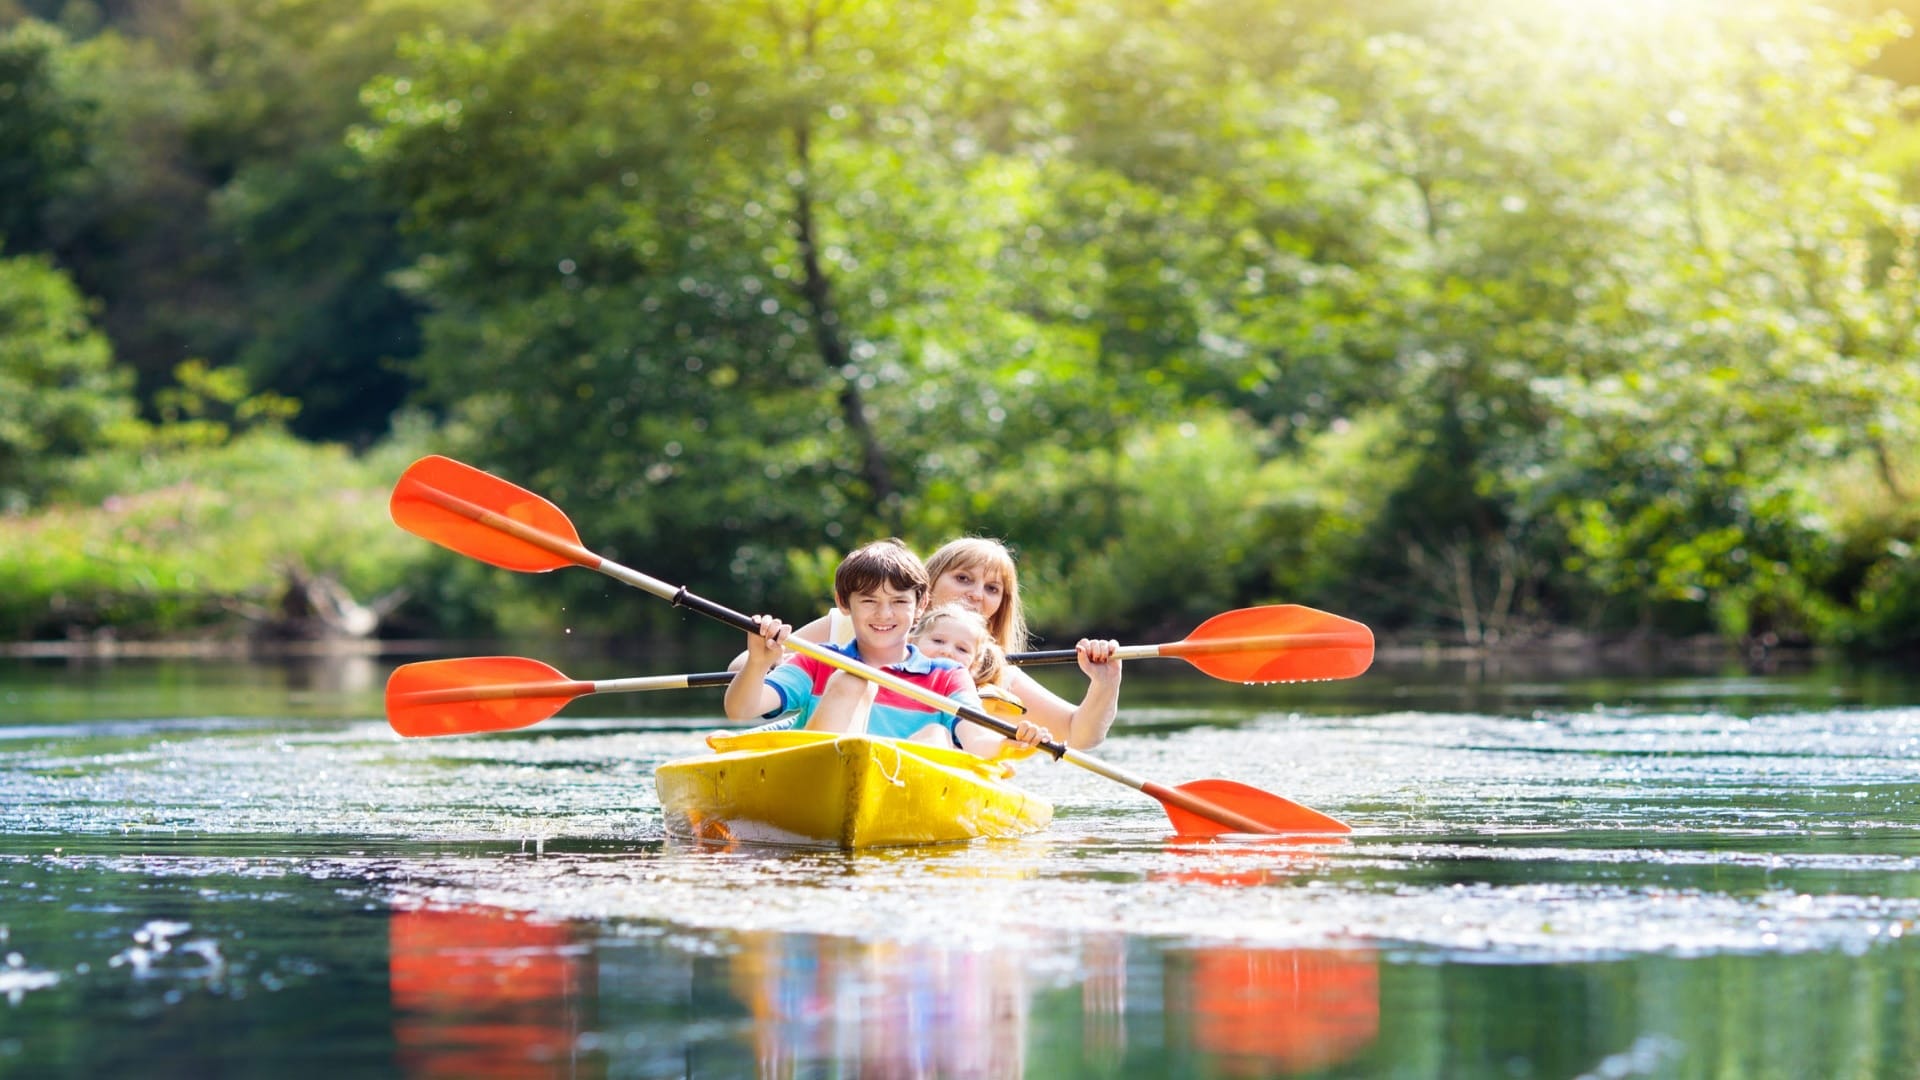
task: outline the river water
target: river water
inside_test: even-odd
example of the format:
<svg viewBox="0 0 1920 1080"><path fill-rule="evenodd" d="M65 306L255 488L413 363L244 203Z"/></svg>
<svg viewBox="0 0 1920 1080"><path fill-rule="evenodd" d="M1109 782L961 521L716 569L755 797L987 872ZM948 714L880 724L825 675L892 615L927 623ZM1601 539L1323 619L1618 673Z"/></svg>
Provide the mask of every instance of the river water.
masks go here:
<svg viewBox="0 0 1920 1080"><path fill-rule="evenodd" d="M1737 669L1624 675L1384 663L1349 683L1249 688L1215 684L1174 661L1130 663L1119 727L1096 756L1165 784L1218 775L1277 792L1348 820L1356 831L1338 843L1177 842L1154 800L1067 764L1026 763L1017 779L1056 804L1055 825L1030 839L853 855L691 847L665 840L650 777L655 764L697 752L720 707L716 689L590 698L521 733L403 742L380 718L379 689L392 662L360 658L326 663L0 661L0 1076L873 1076L1908 1077L1920 1064L1920 681L1899 673L1828 668L1753 677ZM582 660L580 679L648 673Z"/></svg>

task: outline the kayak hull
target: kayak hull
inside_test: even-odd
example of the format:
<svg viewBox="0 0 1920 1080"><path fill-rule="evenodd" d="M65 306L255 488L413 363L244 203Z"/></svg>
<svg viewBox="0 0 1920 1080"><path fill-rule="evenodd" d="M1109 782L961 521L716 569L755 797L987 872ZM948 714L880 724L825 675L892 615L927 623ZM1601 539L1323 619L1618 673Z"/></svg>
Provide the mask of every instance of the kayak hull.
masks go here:
<svg viewBox="0 0 1920 1080"><path fill-rule="evenodd" d="M1018 837L1046 828L1053 816L1051 804L1004 782L1009 769L963 751L884 738L802 730L715 735L708 739L715 753L666 762L655 769L655 782L669 835L690 839L847 850L908 845L956 843L984 837Z"/></svg>

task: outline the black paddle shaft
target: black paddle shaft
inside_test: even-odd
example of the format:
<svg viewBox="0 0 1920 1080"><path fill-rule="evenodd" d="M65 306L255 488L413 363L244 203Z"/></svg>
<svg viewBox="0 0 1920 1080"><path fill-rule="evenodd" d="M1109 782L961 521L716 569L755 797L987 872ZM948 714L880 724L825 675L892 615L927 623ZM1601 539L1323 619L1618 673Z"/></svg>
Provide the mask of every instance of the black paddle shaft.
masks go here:
<svg viewBox="0 0 1920 1080"><path fill-rule="evenodd" d="M693 593L681 585L669 598L674 606L685 607L752 634L758 633L759 627L753 618ZM955 715L960 719L978 724L1007 737L1012 737L1017 730L1016 726L977 708L948 700ZM1042 740L1036 746L1059 760L1067 753L1067 746L1050 740ZM833 651L815 643L796 640L795 644L802 646L798 651L808 654ZM852 674L861 675L855 669ZM825 659L817 654L816 659Z"/></svg>

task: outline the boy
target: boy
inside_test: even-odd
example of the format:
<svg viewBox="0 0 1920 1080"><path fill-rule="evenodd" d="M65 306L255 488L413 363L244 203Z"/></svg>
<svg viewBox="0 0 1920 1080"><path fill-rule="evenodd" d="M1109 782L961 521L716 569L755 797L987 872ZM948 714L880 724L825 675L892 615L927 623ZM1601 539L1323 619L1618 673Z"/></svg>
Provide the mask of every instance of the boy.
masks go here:
<svg viewBox="0 0 1920 1080"><path fill-rule="evenodd" d="M746 661L727 689L724 708L730 721L741 722L798 713L797 722L812 730L847 731L854 727L864 709L869 734L959 746L985 758L995 755L1006 740L998 734L971 723L957 723L955 717L804 655L785 658L783 644L792 628L771 616L758 616L759 633L749 634ZM867 544L844 557L835 574L835 604L851 618L854 638L849 644L824 646L977 709L982 703L970 673L954 661L928 657L910 644L909 635L930 591L922 562L897 539ZM1031 745L1044 735L1044 729L1023 722L1019 741Z"/></svg>

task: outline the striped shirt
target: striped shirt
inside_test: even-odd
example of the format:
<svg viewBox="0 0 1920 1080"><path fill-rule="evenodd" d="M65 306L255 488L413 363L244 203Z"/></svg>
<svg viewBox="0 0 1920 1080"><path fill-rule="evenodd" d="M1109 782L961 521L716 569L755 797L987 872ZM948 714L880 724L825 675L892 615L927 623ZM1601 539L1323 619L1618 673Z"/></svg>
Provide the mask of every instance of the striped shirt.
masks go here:
<svg viewBox="0 0 1920 1080"><path fill-rule="evenodd" d="M811 716L827 681L837 669L810 656L795 655L772 669L765 682L780 695L782 705L765 715L771 718L796 714L780 727L802 727ZM955 701L956 706L980 707L980 699L968 672L952 660L927 656L909 643L906 658L895 664L883 666L883 670ZM943 726L952 744L959 746L954 730L958 720L954 715L940 712L882 685L869 714L868 734L906 739L931 722ZM860 661L857 643L850 642L844 645L828 644L825 648Z"/></svg>

